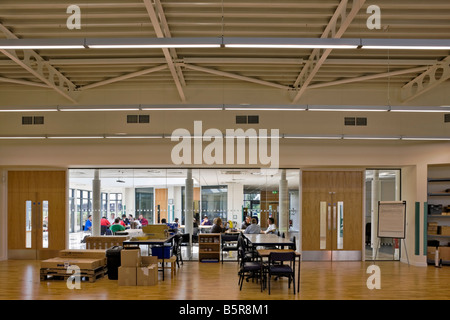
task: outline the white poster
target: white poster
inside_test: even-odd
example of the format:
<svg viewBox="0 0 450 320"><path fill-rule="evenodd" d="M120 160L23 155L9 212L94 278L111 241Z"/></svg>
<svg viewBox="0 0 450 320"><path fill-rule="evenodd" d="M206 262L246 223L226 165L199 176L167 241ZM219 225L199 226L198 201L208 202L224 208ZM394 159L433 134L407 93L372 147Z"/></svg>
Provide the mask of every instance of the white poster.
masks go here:
<svg viewBox="0 0 450 320"><path fill-rule="evenodd" d="M383 238L396 238L405 239L406 202L402 201L390 202L392 201L380 201L378 208L378 237Z"/></svg>

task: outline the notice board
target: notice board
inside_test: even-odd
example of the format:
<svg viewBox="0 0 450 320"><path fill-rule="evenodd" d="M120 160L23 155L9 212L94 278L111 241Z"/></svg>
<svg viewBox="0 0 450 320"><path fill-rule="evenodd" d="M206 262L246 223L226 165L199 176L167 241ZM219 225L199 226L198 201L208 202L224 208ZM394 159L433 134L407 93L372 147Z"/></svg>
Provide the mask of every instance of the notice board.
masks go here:
<svg viewBox="0 0 450 320"><path fill-rule="evenodd" d="M378 238L394 238L403 239L405 238L406 224L406 201L379 201L378 206Z"/></svg>

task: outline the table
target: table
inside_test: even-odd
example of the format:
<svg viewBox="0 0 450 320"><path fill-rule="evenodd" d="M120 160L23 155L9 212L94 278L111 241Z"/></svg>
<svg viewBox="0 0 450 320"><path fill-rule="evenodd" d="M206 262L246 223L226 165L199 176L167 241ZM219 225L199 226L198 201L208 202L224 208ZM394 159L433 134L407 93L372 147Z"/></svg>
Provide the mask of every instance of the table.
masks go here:
<svg viewBox="0 0 450 320"><path fill-rule="evenodd" d="M147 245L148 247L152 245L159 245L164 246L164 244L171 242L175 236L176 235L172 235L166 238L156 239L136 240L129 240L123 241L123 246L124 248L128 247L144 245ZM164 280L165 269L164 258L165 260L164 250L163 249L162 262L163 282ZM150 252L149 249L148 252Z"/></svg>
<svg viewBox="0 0 450 320"><path fill-rule="evenodd" d="M280 246L284 247L286 246L291 248L295 245L294 242L284 238L278 236L274 234L244 234L246 233L242 234L251 242L253 246Z"/></svg>
<svg viewBox="0 0 450 320"><path fill-rule="evenodd" d="M271 252L295 252L295 257L298 258L298 268L297 287L297 292L299 292L300 284L300 272L301 258L301 254L291 249L258 249L257 251L260 257L263 258L268 258Z"/></svg>

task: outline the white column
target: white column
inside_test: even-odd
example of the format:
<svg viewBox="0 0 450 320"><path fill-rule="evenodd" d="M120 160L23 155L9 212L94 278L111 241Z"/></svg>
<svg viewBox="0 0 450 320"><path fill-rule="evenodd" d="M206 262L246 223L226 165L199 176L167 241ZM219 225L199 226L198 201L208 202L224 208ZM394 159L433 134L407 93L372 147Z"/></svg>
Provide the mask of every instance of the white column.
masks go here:
<svg viewBox="0 0 450 320"><path fill-rule="evenodd" d="M378 232L378 203L380 199L381 189L381 183L379 179L379 171L374 169L374 173L372 183L372 191L371 226L371 237L372 257L375 261L376 256L379 246L379 240L377 236Z"/></svg>
<svg viewBox="0 0 450 320"><path fill-rule="evenodd" d="M279 186L279 221L278 221L280 233L284 232L286 237L289 230L289 197L288 184L286 178L286 170L282 168L281 172L281 176Z"/></svg>
<svg viewBox="0 0 450 320"><path fill-rule="evenodd" d="M93 217L92 222L92 236L100 236L101 232L100 233L101 227L100 228L101 218L101 182L99 178L99 170L97 169L96 168L94 176L94 180L92 182L92 191L93 189L92 196L93 211L92 215Z"/></svg>
<svg viewBox="0 0 450 320"><path fill-rule="evenodd" d="M187 169L187 175L185 187L185 233L188 233L190 235L188 251L188 255L191 256L191 246L193 231L193 214L194 216L193 207L193 200L194 192L192 174L192 169Z"/></svg>

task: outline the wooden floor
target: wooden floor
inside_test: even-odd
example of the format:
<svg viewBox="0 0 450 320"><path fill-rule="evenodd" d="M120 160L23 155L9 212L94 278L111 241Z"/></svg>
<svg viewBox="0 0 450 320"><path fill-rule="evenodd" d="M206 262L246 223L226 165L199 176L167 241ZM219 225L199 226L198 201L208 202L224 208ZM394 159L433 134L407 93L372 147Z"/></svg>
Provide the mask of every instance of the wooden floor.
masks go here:
<svg viewBox="0 0 450 320"><path fill-rule="evenodd" d="M117 281L104 277L93 283L82 281L80 290L68 289L64 280L40 281L40 261L31 261L10 260L0 262L0 300L122 300L126 299L167 300L263 300L267 299L280 300L296 299L301 300L373 300L409 299L424 300L450 300L450 267L435 268L434 266L416 267L398 262L377 262L381 272L381 289L368 289L366 282L370 275L366 271L373 262L303 262L301 266L301 284L300 293L294 295L287 287L287 279L272 282L272 289L270 297L267 291L261 292L259 284L250 282L244 284L242 291L239 290L237 273L238 269L236 262L212 263L185 262L173 278L168 270L165 281L159 281L159 285L151 287L126 287L118 286Z"/></svg>

